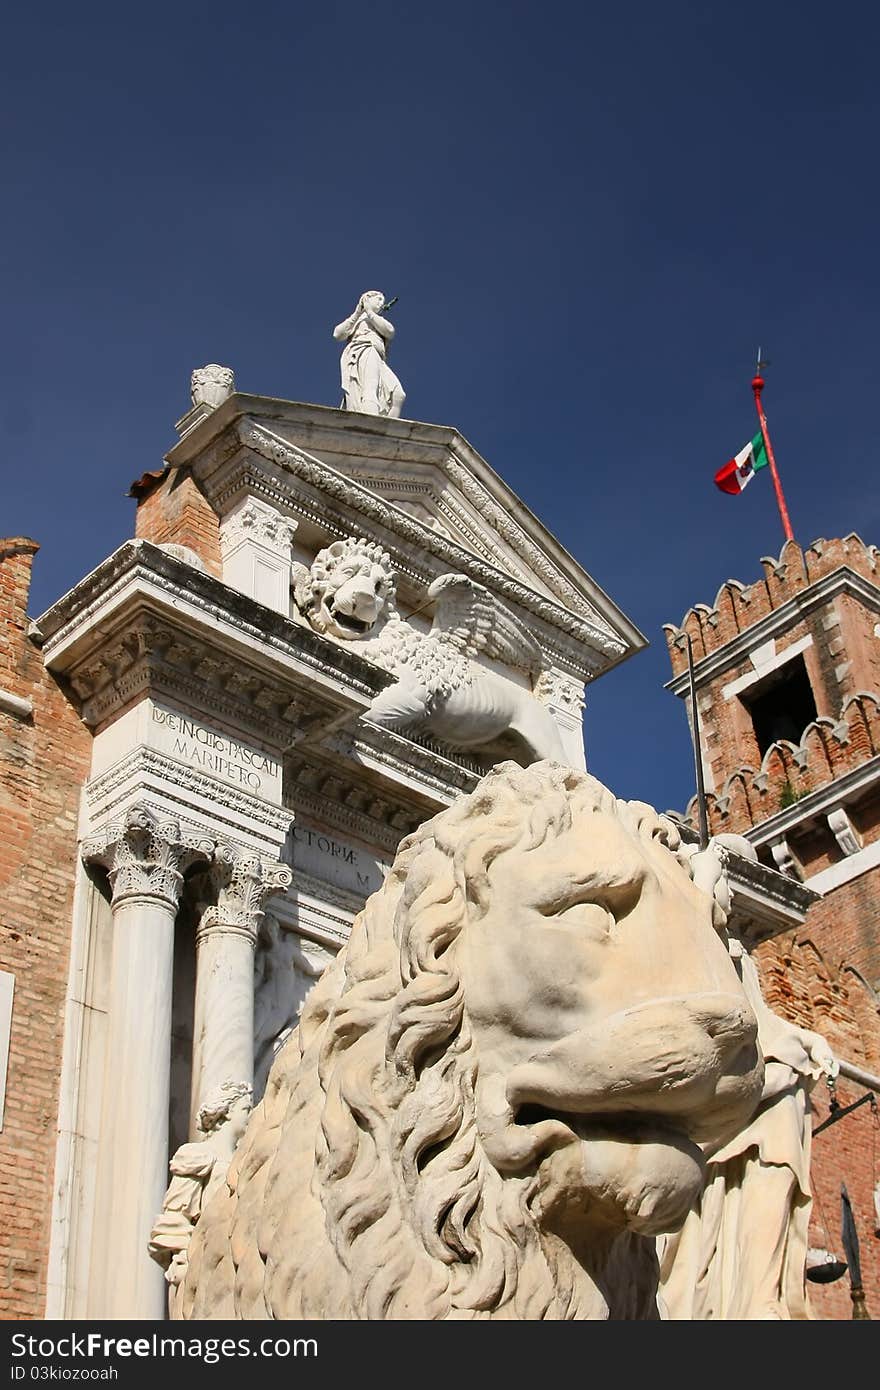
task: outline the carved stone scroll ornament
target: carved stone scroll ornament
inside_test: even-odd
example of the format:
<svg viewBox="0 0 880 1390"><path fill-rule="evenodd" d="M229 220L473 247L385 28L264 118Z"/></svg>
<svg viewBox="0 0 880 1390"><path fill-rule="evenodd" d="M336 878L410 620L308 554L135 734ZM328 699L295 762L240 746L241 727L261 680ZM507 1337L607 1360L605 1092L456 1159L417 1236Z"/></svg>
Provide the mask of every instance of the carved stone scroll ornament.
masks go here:
<svg viewBox="0 0 880 1390"><path fill-rule="evenodd" d="M212 931L243 933L255 944L267 898L290 887L294 875L288 866L242 850L233 844L221 841L217 844L211 869L211 877L216 889L217 903L204 907L197 931L197 940Z"/></svg>
<svg viewBox="0 0 880 1390"><path fill-rule="evenodd" d="M184 829L175 818L153 810L143 802L129 808L122 819L108 824L99 833L84 840L80 851L85 863L96 863L106 868L111 886L113 907L128 899L138 897L155 898L175 912L179 900L186 868L199 859L209 860L214 850L214 841L193 831Z"/></svg>
<svg viewBox="0 0 880 1390"><path fill-rule="evenodd" d="M861 837L853 825L845 808L839 807L830 812L827 817L828 826L832 831L843 854L848 857L857 854L862 847Z"/></svg>

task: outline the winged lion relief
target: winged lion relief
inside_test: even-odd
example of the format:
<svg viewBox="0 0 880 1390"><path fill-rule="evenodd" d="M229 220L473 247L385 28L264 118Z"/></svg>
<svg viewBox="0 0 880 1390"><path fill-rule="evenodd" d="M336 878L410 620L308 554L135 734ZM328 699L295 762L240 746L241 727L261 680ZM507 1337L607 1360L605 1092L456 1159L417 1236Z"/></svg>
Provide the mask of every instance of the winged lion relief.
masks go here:
<svg viewBox="0 0 880 1390"><path fill-rule="evenodd" d="M511 610L482 585L461 574L442 574L428 588L426 605L435 605L431 630L423 633L401 617L396 605L395 575L389 555L376 543L350 536L321 549L310 567L294 565L293 588L296 607L316 632L353 647L396 678L374 701L366 715L373 723L400 732L415 731L431 734L451 747L466 750L488 765L506 757L526 766L543 758L566 761L558 729L550 711L529 690L491 669L491 660L525 673L533 683L542 670L542 655L537 642Z"/></svg>

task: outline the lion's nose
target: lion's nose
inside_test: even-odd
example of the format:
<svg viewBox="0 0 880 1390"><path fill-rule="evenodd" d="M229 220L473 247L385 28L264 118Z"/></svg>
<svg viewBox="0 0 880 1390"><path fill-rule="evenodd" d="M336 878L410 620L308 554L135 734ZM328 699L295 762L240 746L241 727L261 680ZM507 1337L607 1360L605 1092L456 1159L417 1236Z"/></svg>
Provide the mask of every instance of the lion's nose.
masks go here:
<svg viewBox="0 0 880 1390"><path fill-rule="evenodd" d="M636 1112L693 1118L698 1128L701 1114L729 1109L740 1113L756 1104L761 1085L762 1067L756 1044L757 1021L744 997L712 993L654 1000L598 1020L589 1028L567 1036L512 1072L507 1095L514 1106L532 1102L577 1113Z"/></svg>
<svg viewBox="0 0 880 1390"><path fill-rule="evenodd" d="M376 603L376 595L373 588L359 586L349 591L348 598L352 610L356 616L365 611L370 611Z"/></svg>

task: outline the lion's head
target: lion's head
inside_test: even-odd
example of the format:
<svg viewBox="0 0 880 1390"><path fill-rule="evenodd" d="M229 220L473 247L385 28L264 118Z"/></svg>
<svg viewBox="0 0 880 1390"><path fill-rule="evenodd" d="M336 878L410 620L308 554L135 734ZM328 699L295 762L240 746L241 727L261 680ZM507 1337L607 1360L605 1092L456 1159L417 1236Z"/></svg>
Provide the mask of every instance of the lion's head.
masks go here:
<svg viewBox="0 0 880 1390"><path fill-rule="evenodd" d="M348 537L334 542L318 552L309 570L301 565L294 591L296 603L317 632L350 641L365 637L373 631L383 618L394 611L395 593L394 575L389 555L379 545L362 538Z"/></svg>
<svg viewBox="0 0 880 1390"><path fill-rule="evenodd" d="M525 769L508 762L403 842L388 880L356 920L349 945L309 996L299 1027L280 1054L229 1173L229 1187L208 1205L192 1243L184 1317L298 1318L655 1317L655 1234L679 1227L703 1181L702 1143L736 1133L755 1108L763 1079L754 1019L721 936L719 904L695 884L675 827L643 804L620 802L589 775L544 761ZM721 873L702 864L700 878L711 889Z"/></svg>

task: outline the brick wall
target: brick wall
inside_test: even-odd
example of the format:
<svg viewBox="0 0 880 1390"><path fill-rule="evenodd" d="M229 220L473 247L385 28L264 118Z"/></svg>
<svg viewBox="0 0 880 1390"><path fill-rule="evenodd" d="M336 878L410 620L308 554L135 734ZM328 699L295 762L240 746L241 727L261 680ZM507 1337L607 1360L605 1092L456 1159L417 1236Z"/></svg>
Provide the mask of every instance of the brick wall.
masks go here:
<svg viewBox="0 0 880 1390"><path fill-rule="evenodd" d="M219 519L187 470L173 469L157 478L149 474L132 488L132 493L137 497L136 537L156 543L171 543L187 546L199 556L210 572L219 578L223 576L219 539Z"/></svg>
<svg viewBox="0 0 880 1390"><path fill-rule="evenodd" d="M814 944L823 932L811 909L805 929L763 943L755 950L765 996L773 1010L824 1035L836 1053L875 1075L880 1074L880 1031L876 996L850 968L837 969ZM880 1118L867 1102L813 1138L811 1177L814 1198L810 1228L810 1244L844 1258L841 1236L841 1183L846 1185L858 1231L863 1281L868 1309L874 1319L880 1318L880 1239L875 1232L874 1186L880 1179ZM809 1285L813 1308L822 1319L849 1319L852 1314L849 1275L830 1285ZM821 1081L812 1092L814 1129L830 1114L830 1091ZM842 1109L865 1095L864 1089L840 1077L835 1088Z"/></svg>
<svg viewBox="0 0 880 1390"><path fill-rule="evenodd" d="M735 694L725 700L724 687L743 677L759 674L761 662L751 660L762 639L742 642L751 627L789 602L801 598L809 586L845 566L873 586L880 587L880 557L876 548L851 535L843 540L819 541L804 550L787 542L778 560L762 560L763 577L749 587L731 579L719 591L712 606L699 604L666 631L674 674L686 670L686 656L675 640L683 630L690 634L696 663L710 655L720 662L715 675L697 681L705 768L715 789L706 797L711 832L744 833L861 768L880 753L880 642L877 609L855 596L841 593L802 612L795 601L789 623L774 636L776 654L809 636L802 654L818 713L796 743L780 740L760 753L747 704ZM873 868L831 890L809 910L804 927L762 942L755 951L767 1003L779 1014L826 1037L836 1054L876 1076L880 1071L880 868ZM814 1141L811 1177L815 1195L810 1241L842 1258L840 1185L846 1183L860 1236L863 1277L870 1314L880 1319L880 1239L875 1235L874 1184L880 1181L880 1121L867 1103L822 1132ZM787 844L807 879L846 858L823 814L815 814L785 832ZM880 796L875 789L845 808L863 847L880 840ZM812 1303L819 1317L839 1319L852 1317L848 1275L830 1286L810 1285ZM814 1090L814 1127L828 1115L829 1094L822 1083ZM863 1089L841 1079L837 1090L843 1106L865 1094ZM686 815L696 824L696 805L692 801ZM769 849L761 849L762 858L772 865Z"/></svg>
<svg viewBox="0 0 880 1390"><path fill-rule="evenodd" d="M844 566L876 585L880 585L880 554L875 546L865 544L855 533L843 539L817 540L803 551L794 541L785 543L778 559L762 558L763 577L749 586L732 578L721 586L712 605L697 604L686 613L678 626L667 624L664 629L675 676L686 669L685 652L674 644L679 631L687 631L692 638L695 662L723 647L740 633L802 593L807 587Z"/></svg>
<svg viewBox="0 0 880 1390"><path fill-rule="evenodd" d="M747 718L741 707L715 713L716 707L701 706L706 746L710 753L715 789L706 796L711 831L740 833L759 824L812 791L826 786L880 753L880 697L870 692L847 697L834 718L821 716L806 729L797 746L783 741L770 746L762 757L748 764L738 760L743 739L735 728L736 715ZM869 808L864 811L867 843L876 837L876 818ZM693 819L694 803L688 807L688 817Z"/></svg>
<svg viewBox="0 0 880 1390"><path fill-rule="evenodd" d="M79 795L89 767L91 738L53 678L45 671L39 651L27 637L27 600L35 543L21 539L0 542L0 688L32 702L32 715L0 711L0 966L15 975L15 988L4 1123L0 1138L0 1320L43 1316L54 1170L59 1080L60 1076Z"/></svg>

